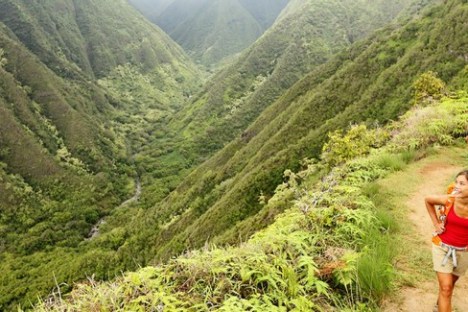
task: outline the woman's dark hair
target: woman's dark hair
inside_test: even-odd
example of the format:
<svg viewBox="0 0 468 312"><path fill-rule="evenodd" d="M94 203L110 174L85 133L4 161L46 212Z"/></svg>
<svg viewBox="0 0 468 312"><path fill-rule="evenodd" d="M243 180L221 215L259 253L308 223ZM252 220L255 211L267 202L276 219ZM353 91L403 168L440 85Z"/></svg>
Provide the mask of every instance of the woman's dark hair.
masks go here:
<svg viewBox="0 0 468 312"><path fill-rule="evenodd" d="M456 178L460 176L464 176L468 181L468 170L464 170L460 172L456 175Z"/></svg>

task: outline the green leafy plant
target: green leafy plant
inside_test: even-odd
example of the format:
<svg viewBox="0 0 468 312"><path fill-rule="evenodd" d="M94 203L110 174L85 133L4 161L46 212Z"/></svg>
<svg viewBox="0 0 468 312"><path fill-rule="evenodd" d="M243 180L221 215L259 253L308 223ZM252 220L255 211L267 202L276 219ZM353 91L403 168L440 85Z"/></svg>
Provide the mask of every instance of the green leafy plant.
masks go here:
<svg viewBox="0 0 468 312"><path fill-rule="evenodd" d="M324 144L321 156L322 160L330 167L341 164L351 159L368 154L372 148L377 148L383 145L385 141L389 138L389 134L384 129L379 128L368 130L366 126L361 124L362 125L354 125L344 134L340 129L328 134L328 142Z"/></svg>
<svg viewBox="0 0 468 312"><path fill-rule="evenodd" d="M420 75L413 85L414 93L414 100L416 104L425 104L430 103L441 98L445 93L446 84L442 80L437 77L437 74L431 71L429 71Z"/></svg>

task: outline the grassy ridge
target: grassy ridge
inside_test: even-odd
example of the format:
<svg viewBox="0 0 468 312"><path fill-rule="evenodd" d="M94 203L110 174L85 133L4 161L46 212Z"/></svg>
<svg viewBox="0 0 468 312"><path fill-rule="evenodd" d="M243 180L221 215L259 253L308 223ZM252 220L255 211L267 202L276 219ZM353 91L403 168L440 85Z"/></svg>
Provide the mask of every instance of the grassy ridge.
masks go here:
<svg viewBox="0 0 468 312"><path fill-rule="evenodd" d="M194 141L194 147L198 153L207 154L217 150L238 135L259 116L259 114L295 83L315 67L325 62L334 54L395 18L398 12L382 14L388 8L372 3L346 3L342 6L335 3L319 1L305 3L292 1L270 30L240 57L235 63L219 73L207 84L205 92L201 93L191 106L179 114L180 118L176 119L172 126L184 131L186 142ZM401 10L408 4L407 0L394 5ZM351 24L348 19L360 21L365 27L359 23Z"/></svg>

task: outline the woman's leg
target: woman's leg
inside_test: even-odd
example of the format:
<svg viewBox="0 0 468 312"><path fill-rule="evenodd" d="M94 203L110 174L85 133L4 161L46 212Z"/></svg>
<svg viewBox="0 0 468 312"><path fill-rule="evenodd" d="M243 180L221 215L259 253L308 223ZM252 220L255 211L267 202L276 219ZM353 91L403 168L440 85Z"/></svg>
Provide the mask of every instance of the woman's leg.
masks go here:
<svg viewBox="0 0 468 312"><path fill-rule="evenodd" d="M439 312L451 312L452 310L451 301L453 290L455 283L458 279L458 277L450 273L443 273L437 272L437 274L439 285L439 293L438 302Z"/></svg>

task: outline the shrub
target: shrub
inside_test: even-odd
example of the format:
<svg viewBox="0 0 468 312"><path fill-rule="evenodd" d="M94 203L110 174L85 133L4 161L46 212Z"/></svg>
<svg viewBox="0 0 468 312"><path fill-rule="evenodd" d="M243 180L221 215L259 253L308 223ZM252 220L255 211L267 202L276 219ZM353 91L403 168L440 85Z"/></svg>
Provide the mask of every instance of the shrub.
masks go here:
<svg viewBox="0 0 468 312"><path fill-rule="evenodd" d="M344 134L340 129L328 134L329 140L323 147L321 157L323 162L324 162L330 167L341 164L351 159L368 154L372 148L376 148L381 146L389 139L389 133L382 128L368 129L365 125L361 124L362 125L354 125Z"/></svg>
<svg viewBox="0 0 468 312"><path fill-rule="evenodd" d="M426 104L430 103L434 100L438 100L441 99L445 92L445 83L437 77L436 73L429 71L419 76L419 78L415 81L413 85L414 93L414 98L415 104Z"/></svg>

